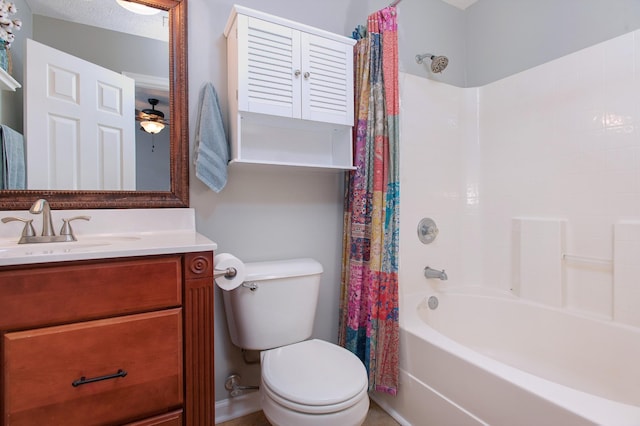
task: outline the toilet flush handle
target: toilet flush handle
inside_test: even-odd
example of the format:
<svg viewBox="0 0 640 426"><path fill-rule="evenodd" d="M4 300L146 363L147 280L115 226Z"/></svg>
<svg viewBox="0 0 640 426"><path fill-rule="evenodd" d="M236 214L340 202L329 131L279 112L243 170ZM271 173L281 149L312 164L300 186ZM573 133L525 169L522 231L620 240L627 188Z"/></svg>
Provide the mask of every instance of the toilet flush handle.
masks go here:
<svg viewBox="0 0 640 426"><path fill-rule="evenodd" d="M247 288L251 291L254 292L258 290L258 284L254 282L249 283L245 282L244 281L241 285L242 287Z"/></svg>

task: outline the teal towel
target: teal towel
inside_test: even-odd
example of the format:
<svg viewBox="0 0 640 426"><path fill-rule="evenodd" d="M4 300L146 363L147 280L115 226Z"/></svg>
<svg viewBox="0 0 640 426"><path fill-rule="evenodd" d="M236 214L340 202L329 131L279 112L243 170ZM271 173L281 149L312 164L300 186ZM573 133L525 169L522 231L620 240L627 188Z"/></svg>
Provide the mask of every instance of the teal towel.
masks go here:
<svg viewBox="0 0 640 426"><path fill-rule="evenodd" d="M214 87L211 83L206 83L200 94L198 120L196 131L195 166L196 176L218 194L225 186L227 181L227 165L229 161L229 146L224 129L217 94Z"/></svg>
<svg viewBox="0 0 640 426"><path fill-rule="evenodd" d="M5 125L0 125L0 143L1 147L0 160L0 189L26 189L25 159L24 139L22 134Z"/></svg>

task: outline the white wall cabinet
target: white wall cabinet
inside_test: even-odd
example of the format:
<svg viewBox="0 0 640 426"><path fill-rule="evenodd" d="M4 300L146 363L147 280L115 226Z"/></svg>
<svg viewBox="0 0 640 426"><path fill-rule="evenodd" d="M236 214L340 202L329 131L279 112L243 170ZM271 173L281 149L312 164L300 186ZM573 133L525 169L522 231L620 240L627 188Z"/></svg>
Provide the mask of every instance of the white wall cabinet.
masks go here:
<svg viewBox="0 0 640 426"><path fill-rule="evenodd" d="M230 131L232 143L232 162L292 165L340 169L352 169L352 128L354 120L353 103L353 50L354 40L240 6L234 6L225 31L227 41L230 117Z"/></svg>

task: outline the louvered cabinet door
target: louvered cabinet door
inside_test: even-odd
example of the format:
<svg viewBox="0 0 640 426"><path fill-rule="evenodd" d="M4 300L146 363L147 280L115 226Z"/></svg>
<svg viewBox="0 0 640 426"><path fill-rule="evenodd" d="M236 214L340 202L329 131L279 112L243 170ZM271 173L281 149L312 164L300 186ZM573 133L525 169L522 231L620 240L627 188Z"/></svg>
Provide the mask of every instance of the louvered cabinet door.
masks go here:
<svg viewBox="0 0 640 426"><path fill-rule="evenodd" d="M302 70L303 74L302 95L302 118L310 120L353 126L353 46L307 33L302 33L301 37L302 49Z"/></svg>
<svg viewBox="0 0 640 426"><path fill-rule="evenodd" d="M284 26L278 25L255 18L238 15L238 69L239 73L238 90L238 108L242 111L274 115L293 118L301 118L301 96L300 92L301 68L300 32Z"/></svg>

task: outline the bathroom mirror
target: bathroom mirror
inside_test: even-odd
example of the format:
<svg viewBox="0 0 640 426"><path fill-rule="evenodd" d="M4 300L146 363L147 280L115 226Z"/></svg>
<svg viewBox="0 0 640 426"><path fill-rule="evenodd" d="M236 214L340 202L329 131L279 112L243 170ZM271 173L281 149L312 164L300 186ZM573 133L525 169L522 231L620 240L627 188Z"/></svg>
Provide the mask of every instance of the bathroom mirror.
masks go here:
<svg viewBox="0 0 640 426"><path fill-rule="evenodd" d="M0 190L0 210L17 210L28 209L36 199L46 198L54 209L129 208L187 207L189 203L188 196L188 156L189 150L188 127L188 89L187 66L187 0L130 0L130 1L166 11L168 15L169 87L169 105L165 107L170 118L170 124L163 131L169 132L169 190L156 191L138 190L110 191L92 190L88 191L66 190ZM139 52L128 52L130 56L139 55ZM112 2L118 7L115 0L100 0ZM120 48L127 49L127 45Z"/></svg>

